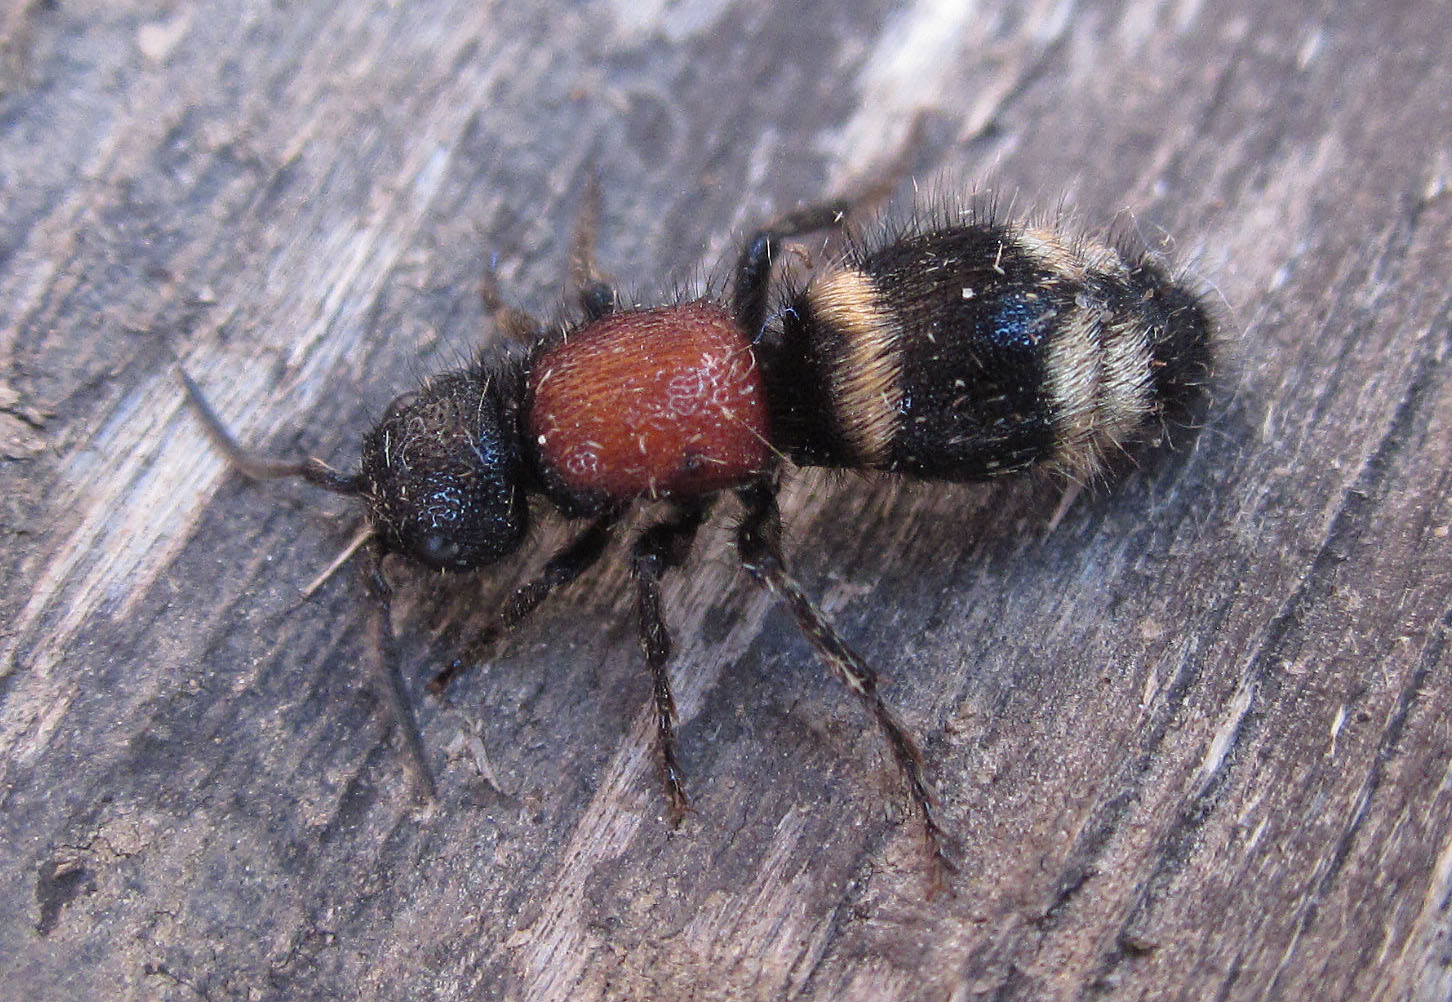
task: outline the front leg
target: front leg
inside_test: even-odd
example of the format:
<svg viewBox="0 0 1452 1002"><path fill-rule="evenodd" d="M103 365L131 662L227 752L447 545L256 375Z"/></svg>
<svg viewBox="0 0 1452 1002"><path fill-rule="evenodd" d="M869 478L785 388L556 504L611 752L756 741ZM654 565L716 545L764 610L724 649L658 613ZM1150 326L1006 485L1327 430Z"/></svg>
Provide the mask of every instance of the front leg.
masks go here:
<svg viewBox="0 0 1452 1002"><path fill-rule="evenodd" d="M382 563L386 552L375 539L369 547L364 573L365 588L373 602L371 628L375 651L374 675L376 687L386 706L391 720L401 730L406 752L405 763L413 776L416 788L423 799L436 800L436 787L416 717L404 686L391 619L392 586L384 573Z"/></svg>
<svg viewBox="0 0 1452 1002"><path fill-rule="evenodd" d="M686 559L697 531L707 516L708 508L702 504L678 508L671 518L644 531L634 546L632 568L637 584L640 643L652 676L654 710L657 734L656 754L670 807L672 825L679 825L689 805L676 753L675 708L666 665L671 653L671 638L661 612L660 582L665 571L678 566Z"/></svg>
<svg viewBox="0 0 1452 1002"><path fill-rule="evenodd" d="M523 585L506 601L496 616L448 666L436 673L427 686L434 695L442 694L456 677L483 657L498 640L521 622L555 591L572 582L597 562L609 541L611 531L619 516L619 512L612 510L601 516L549 559L537 577Z"/></svg>
<svg viewBox="0 0 1452 1002"><path fill-rule="evenodd" d="M570 259L570 282L573 295L588 320L597 320L616 311L618 296L614 287L600 272L596 259L596 245L602 205L602 191L598 172L592 171L584 193L571 244Z"/></svg>

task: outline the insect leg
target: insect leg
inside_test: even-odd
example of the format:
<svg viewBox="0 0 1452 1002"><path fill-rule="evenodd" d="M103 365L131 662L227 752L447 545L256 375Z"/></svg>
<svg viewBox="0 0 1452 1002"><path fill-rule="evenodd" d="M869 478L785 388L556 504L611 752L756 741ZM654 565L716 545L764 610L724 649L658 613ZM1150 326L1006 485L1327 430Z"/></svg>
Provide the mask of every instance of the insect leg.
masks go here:
<svg viewBox="0 0 1452 1002"><path fill-rule="evenodd" d="M499 288L498 277L492 265L485 267L479 291L485 307L489 310L496 328L507 337L514 341L526 344L533 343L539 336L541 326L538 320L526 311L508 304Z"/></svg>
<svg viewBox="0 0 1452 1002"><path fill-rule="evenodd" d="M742 328L754 339L765 324L773 266L780 254L782 240L820 230L835 230L842 227L851 213L872 209L887 198L909 170L922 142L927 118L921 111L912 119L907 137L891 161L855 184L854 189L822 203L808 205L780 216L756 232L745 244L736 264L733 297L733 310Z"/></svg>
<svg viewBox="0 0 1452 1002"><path fill-rule="evenodd" d="M878 693L878 678L871 666L841 638L786 568L781 551L781 518L776 496L770 484L762 483L738 491L747 510L738 530L738 550L742 564L755 581L785 603L799 628L823 660L872 713L889 744L921 814L929 846L936 862L949 871L955 869L946 850L947 837L932 811L935 795L926 774L922 754L908 730Z"/></svg>
<svg viewBox="0 0 1452 1002"><path fill-rule="evenodd" d="M570 247L570 284L574 297L588 320L596 320L616 311L617 291L598 270L595 251L602 199L601 185L597 174L592 170L584 192ZM527 312L508 305L499 289L496 275L492 267L487 267L481 287L483 300L501 331L516 341L531 343L541 335L542 328L538 321Z"/></svg>
<svg viewBox="0 0 1452 1002"><path fill-rule="evenodd" d="M599 272L596 260L596 244L602 199L601 183L597 172L592 170L585 189L571 244L570 259L570 276L572 288L579 304L589 320L595 320L614 312L616 307L616 290Z"/></svg>
<svg viewBox="0 0 1452 1002"><path fill-rule="evenodd" d="M520 587L504 604L496 616L447 667L438 672L428 684L429 692L441 694L455 678L478 660L502 636L521 622L555 591L573 581L597 562L608 543L612 529L619 516L619 512L613 511L598 518L547 561L538 576Z"/></svg>
<svg viewBox="0 0 1452 1002"><path fill-rule="evenodd" d="M365 586L374 606L372 627L376 654L375 669L377 684L392 720L402 730L406 751L405 762L420 793L428 800L436 799L436 788L416 718L403 683L391 620L392 587L383 572L382 561L384 554L381 544L375 542L367 548L369 557L365 570Z"/></svg>
<svg viewBox="0 0 1452 1002"><path fill-rule="evenodd" d="M652 675L654 708L657 731L656 753L670 806L672 824L679 824L689 806L676 754L675 709L666 665L671 653L671 638L660 609L660 582L665 571L679 565L686 559L697 531L709 512L706 504L677 508L673 517L646 530L635 543L631 568L637 581L640 642Z"/></svg>
<svg viewBox="0 0 1452 1002"><path fill-rule="evenodd" d="M736 264L733 294L733 310L742 329L754 339L765 324L773 267L780 253L782 241L793 236L818 230L841 227L854 203L848 198L805 207L780 217L757 232L746 242Z"/></svg>

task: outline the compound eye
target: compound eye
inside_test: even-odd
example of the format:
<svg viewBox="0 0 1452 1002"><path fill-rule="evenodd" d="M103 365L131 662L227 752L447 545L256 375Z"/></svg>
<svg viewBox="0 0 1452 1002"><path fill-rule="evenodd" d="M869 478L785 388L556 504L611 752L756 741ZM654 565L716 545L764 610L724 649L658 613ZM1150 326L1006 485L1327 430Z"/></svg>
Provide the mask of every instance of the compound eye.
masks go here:
<svg viewBox="0 0 1452 1002"><path fill-rule="evenodd" d="M458 542L441 533L426 533L418 542L418 557L425 563L435 567L448 567L454 565L459 559L462 549Z"/></svg>
<svg viewBox="0 0 1452 1002"><path fill-rule="evenodd" d="M516 492L493 480L480 478L477 470L435 472L432 476L409 479L406 493L411 503L397 508L391 521L393 546L424 565L443 571L472 571L493 563L517 549L525 531L526 514Z"/></svg>

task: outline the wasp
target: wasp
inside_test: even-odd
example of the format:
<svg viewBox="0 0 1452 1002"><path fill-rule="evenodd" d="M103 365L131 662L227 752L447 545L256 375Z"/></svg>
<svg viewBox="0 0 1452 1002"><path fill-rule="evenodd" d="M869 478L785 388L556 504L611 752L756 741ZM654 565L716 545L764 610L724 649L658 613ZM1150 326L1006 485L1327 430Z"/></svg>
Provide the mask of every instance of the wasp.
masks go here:
<svg viewBox="0 0 1452 1002"><path fill-rule="evenodd" d="M1115 456L1155 438L1203 392L1212 368L1212 320L1200 297L1156 260L1045 227L1002 221L985 209L905 225L874 240L858 240L804 277L780 278L777 265L792 237L842 227L850 200L805 207L761 228L740 249L728 295L650 306L627 305L588 265L577 268L578 320L550 328L491 300L509 328L528 344L488 346L465 367L436 375L394 400L363 440L357 472L339 472L317 461L264 458L240 447L184 373L184 383L213 440L238 470L256 479L296 478L360 501L368 527L366 580L379 623L388 702L405 735L412 770L426 794L435 789L425 750L401 680L388 615L392 589L383 567L388 555L447 573L471 573L518 555L540 510L583 523L576 535L503 605L482 639L491 640L516 625L552 593L593 566L631 510L647 503L660 511L630 548L641 647L651 674L656 757L674 823L690 804L678 755L670 675L671 636L661 609L661 579L685 561L698 530L726 494L739 499L735 552L752 581L777 596L822 660L864 706L894 756L936 859L951 866L922 753L915 739L879 691L878 672L836 632L790 571L783 553L778 488L797 466L867 471L930 482L983 481L1043 468L1077 481L1097 476ZM430 687L440 692L464 663L440 671Z"/></svg>

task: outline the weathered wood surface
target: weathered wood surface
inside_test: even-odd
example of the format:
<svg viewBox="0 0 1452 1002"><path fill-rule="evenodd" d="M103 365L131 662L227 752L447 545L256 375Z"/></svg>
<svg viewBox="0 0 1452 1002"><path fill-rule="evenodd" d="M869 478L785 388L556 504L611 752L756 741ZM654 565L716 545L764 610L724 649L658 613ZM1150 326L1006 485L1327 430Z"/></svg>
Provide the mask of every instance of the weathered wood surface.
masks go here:
<svg viewBox="0 0 1452 1002"><path fill-rule="evenodd" d="M855 3L602 4L39 2L13 1L5 15L0 130L0 469L6 586L0 600L0 996L31 999L698 999L1445 998L1452 990L1452 737L1449 677L1452 179L1452 9L1443 4ZM437 806L416 805L364 673L367 612L354 575L339 575L306 604L297 595L355 528L348 505L296 484L247 485L208 448L171 375L175 351L246 440L351 465L359 436L392 395L491 336L477 287L489 259L518 303L546 314L560 297L569 230L591 169L604 179L603 264L643 296L716 275L745 228L881 163L918 109L929 110L917 176L943 191L988 183L1019 207L1058 207L1170 250L1200 278L1223 314L1229 360L1210 426L1191 444L1074 503L1051 532L1056 491L1039 484L927 491L809 479L787 498L795 565L846 634L893 677L889 695L924 741L965 861L953 894L930 897L919 831L879 737L779 613L747 586L717 528L670 590L684 761L699 812L671 833L647 750L646 685L620 560L563 594L450 695L417 701L442 784ZM412 678L421 679L524 573L516 567L450 593L401 571L398 623Z"/></svg>

